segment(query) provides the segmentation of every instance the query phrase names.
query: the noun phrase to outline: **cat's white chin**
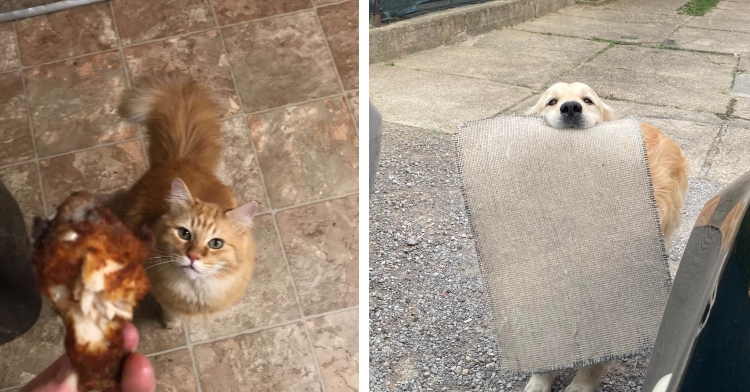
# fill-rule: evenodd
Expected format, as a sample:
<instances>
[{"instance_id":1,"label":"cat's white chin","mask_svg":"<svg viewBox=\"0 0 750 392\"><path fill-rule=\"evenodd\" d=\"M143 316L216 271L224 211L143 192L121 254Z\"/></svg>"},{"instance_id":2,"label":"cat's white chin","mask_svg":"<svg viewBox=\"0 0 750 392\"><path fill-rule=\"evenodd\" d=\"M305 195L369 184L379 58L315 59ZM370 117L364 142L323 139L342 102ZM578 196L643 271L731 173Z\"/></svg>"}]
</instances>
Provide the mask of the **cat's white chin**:
<instances>
[{"instance_id":1,"label":"cat's white chin","mask_svg":"<svg viewBox=\"0 0 750 392\"><path fill-rule=\"evenodd\" d=\"M182 268L187 277L192 280L203 279L207 275L189 267L184 267Z\"/></svg>"}]
</instances>

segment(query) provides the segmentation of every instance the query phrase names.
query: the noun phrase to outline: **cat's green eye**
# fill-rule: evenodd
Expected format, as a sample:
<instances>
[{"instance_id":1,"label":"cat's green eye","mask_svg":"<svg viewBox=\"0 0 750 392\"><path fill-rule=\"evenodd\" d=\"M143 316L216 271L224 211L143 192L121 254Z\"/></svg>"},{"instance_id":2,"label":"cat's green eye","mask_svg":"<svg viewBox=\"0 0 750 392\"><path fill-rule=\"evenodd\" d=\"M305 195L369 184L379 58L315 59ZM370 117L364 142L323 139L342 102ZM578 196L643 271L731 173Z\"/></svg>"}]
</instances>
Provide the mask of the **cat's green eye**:
<instances>
[{"instance_id":1,"label":"cat's green eye","mask_svg":"<svg viewBox=\"0 0 750 392\"><path fill-rule=\"evenodd\" d=\"M190 231L183 227L179 227L178 226L177 231L179 238L180 238L187 241L191 239L191 235Z\"/></svg>"},{"instance_id":2,"label":"cat's green eye","mask_svg":"<svg viewBox=\"0 0 750 392\"><path fill-rule=\"evenodd\" d=\"M219 249L223 247L224 243L224 241L220 239L216 238L213 238L215 239L211 239L208 243L208 246L213 249Z\"/></svg>"}]
</instances>

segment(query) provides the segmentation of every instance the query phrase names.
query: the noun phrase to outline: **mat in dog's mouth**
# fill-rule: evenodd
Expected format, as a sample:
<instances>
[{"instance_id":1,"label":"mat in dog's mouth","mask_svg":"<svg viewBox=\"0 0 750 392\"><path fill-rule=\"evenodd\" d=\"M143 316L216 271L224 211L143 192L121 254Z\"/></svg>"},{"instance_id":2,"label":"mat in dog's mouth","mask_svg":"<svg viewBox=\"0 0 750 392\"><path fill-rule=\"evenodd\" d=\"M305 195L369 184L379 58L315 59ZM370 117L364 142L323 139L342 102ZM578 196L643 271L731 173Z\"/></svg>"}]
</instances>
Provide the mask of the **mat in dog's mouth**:
<instances>
[{"instance_id":1,"label":"mat in dog's mouth","mask_svg":"<svg viewBox=\"0 0 750 392\"><path fill-rule=\"evenodd\" d=\"M502 363L506 370L515 373L551 371L625 357L649 351L654 342L670 286L670 279L649 172L644 141L638 122L631 118L601 124L586 130L555 129L547 125L542 118L526 116L503 116L464 124L457 135L457 159L463 183L464 199L476 240L484 285L493 313Z\"/></svg>"}]
</instances>

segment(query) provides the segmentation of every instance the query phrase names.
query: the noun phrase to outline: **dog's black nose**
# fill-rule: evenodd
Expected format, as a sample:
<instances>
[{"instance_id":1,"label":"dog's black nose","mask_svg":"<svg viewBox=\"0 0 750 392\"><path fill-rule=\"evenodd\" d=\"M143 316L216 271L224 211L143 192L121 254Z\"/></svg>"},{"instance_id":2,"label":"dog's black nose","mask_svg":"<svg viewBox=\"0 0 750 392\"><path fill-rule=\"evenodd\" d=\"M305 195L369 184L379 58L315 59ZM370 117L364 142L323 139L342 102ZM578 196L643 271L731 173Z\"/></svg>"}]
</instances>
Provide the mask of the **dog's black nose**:
<instances>
[{"instance_id":1,"label":"dog's black nose","mask_svg":"<svg viewBox=\"0 0 750 392\"><path fill-rule=\"evenodd\" d=\"M582 112L582 105L575 101L568 101L563 103L560 108L560 112L565 115L571 117L578 115Z\"/></svg>"}]
</instances>

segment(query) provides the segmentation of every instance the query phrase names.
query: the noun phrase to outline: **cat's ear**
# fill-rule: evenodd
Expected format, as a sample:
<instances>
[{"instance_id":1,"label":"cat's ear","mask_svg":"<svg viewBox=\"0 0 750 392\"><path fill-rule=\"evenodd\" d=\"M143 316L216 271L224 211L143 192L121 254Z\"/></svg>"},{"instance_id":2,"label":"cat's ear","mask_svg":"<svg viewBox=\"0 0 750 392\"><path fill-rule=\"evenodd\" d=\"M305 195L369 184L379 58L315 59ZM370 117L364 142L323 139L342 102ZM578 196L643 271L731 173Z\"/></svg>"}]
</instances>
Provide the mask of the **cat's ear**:
<instances>
[{"instance_id":1,"label":"cat's ear","mask_svg":"<svg viewBox=\"0 0 750 392\"><path fill-rule=\"evenodd\" d=\"M240 231L244 231L247 227L248 229L252 224L252 220L259 207L258 203L254 201L251 201L240 206L230 211L226 212L226 216L232 220L237 226Z\"/></svg>"},{"instance_id":2,"label":"cat's ear","mask_svg":"<svg viewBox=\"0 0 750 392\"><path fill-rule=\"evenodd\" d=\"M176 178L172 181L170 193L168 199L170 206L175 207L183 207L193 205L194 201L185 183L179 178Z\"/></svg>"}]
</instances>

